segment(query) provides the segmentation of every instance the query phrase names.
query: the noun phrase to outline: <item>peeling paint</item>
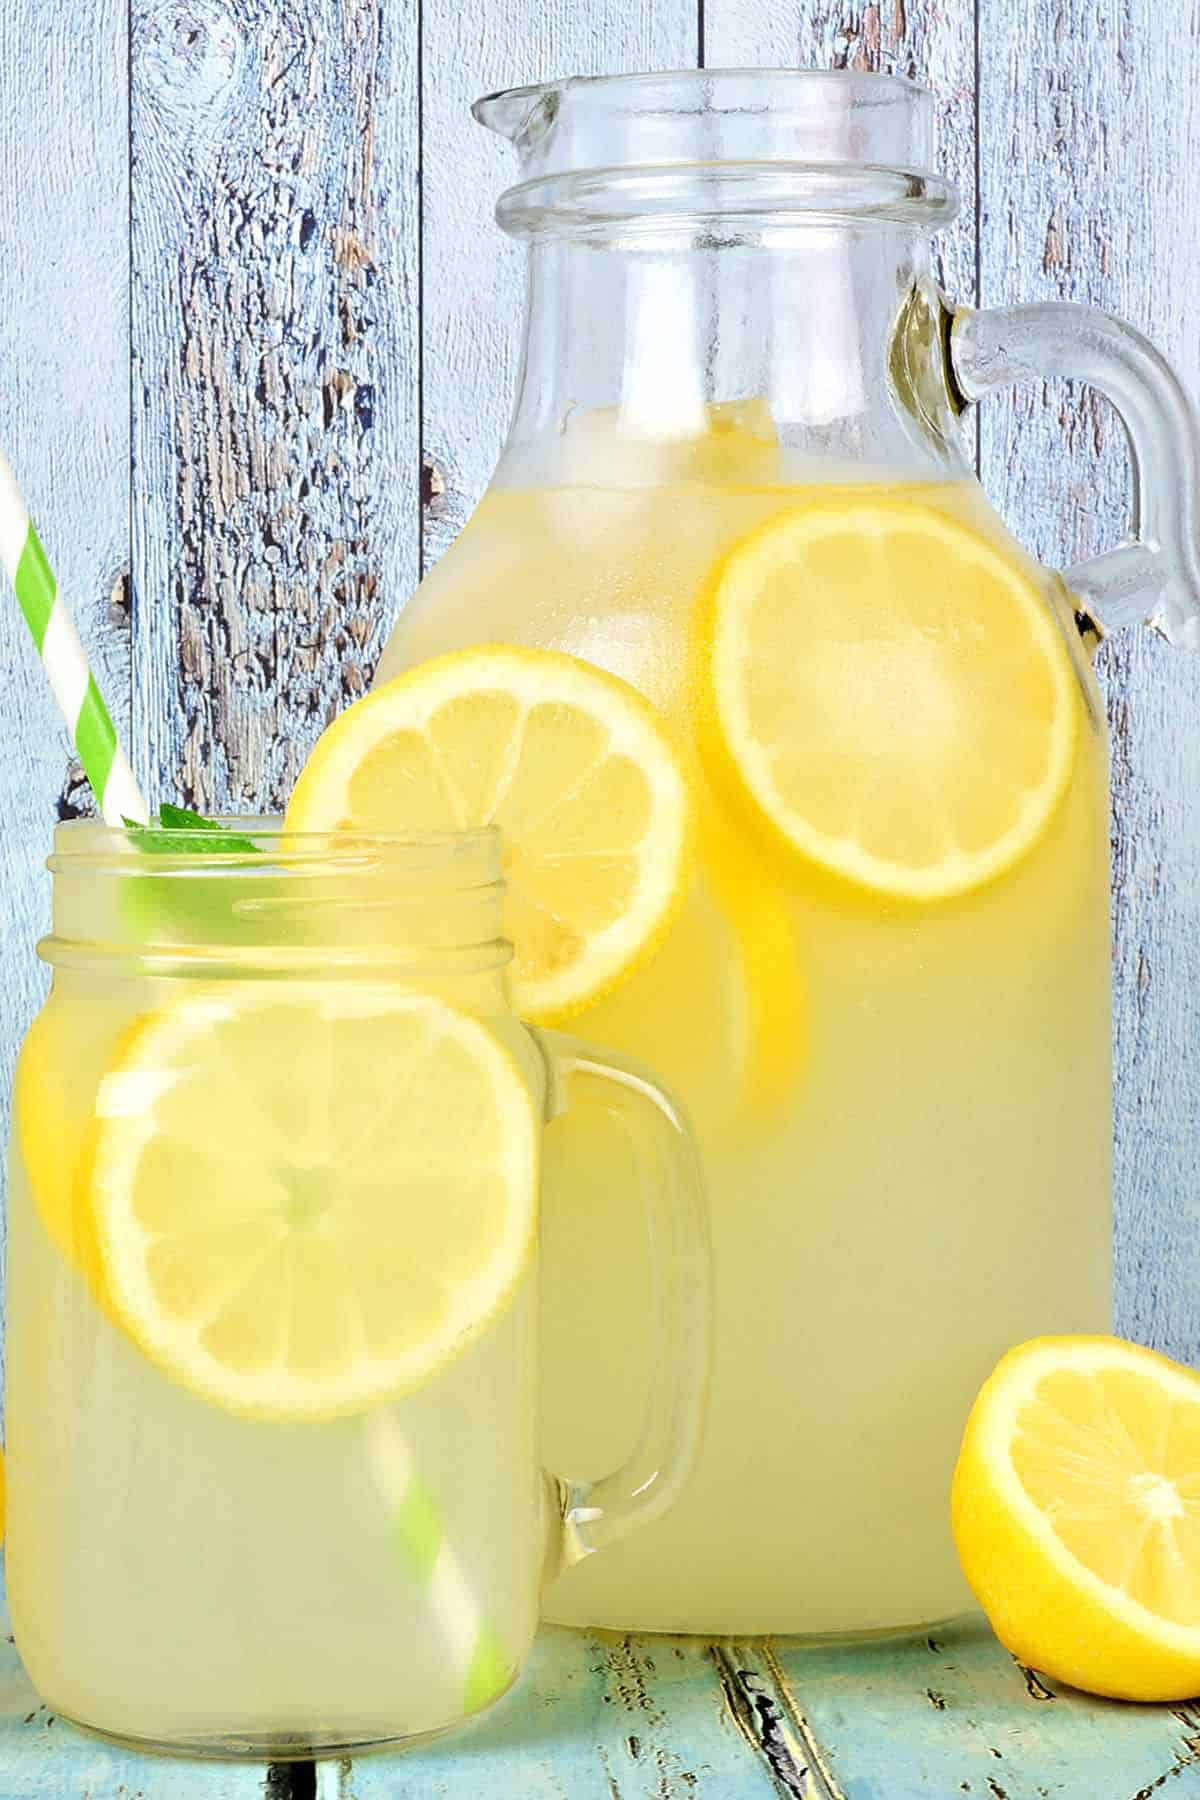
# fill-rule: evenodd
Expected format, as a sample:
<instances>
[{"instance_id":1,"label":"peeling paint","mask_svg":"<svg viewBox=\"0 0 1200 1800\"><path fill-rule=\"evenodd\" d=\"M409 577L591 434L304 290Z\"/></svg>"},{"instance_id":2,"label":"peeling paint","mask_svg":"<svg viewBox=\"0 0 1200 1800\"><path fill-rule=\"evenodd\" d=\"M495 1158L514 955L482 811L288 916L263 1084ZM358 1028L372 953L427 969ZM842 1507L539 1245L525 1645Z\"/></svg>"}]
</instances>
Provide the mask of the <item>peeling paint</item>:
<instances>
[{"instance_id":1,"label":"peeling paint","mask_svg":"<svg viewBox=\"0 0 1200 1800\"><path fill-rule=\"evenodd\" d=\"M758 1673L741 1665L746 1659L734 1648L714 1646L711 1655L731 1718L746 1742L764 1762L779 1794L790 1800L810 1800L809 1769L797 1745L790 1741L781 1707Z\"/></svg>"},{"instance_id":2,"label":"peeling paint","mask_svg":"<svg viewBox=\"0 0 1200 1800\"><path fill-rule=\"evenodd\" d=\"M305 9L282 10L274 0L244 0L216 34L202 19L206 52L180 51L188 0L139 0L130 124L139 177L133 188L134 386L147 400L134 410L134 517L149 522L136 561L141 608L142 660L152 666L144 707L156 791L204 808L280 808L315 737L335 711L364 692L391 616L416 576L416 526L416 428L407 436L408 474L395 460L415 403L415 359L400 354L416 323L406 306L403 219L414 225L397 131L379 131L379 114L397 106L403 15L380 0L317 0Z\"/></svg>"},{"instance_id":3,"label":"peeling paint","mask_svg":"<svg viewBox=\"0 0 1200 1800\"><path fill-rule=\"evenodd\" d=\"M1040 1702L1052 1702L1057 1697L1036 1671L1014 1658L1015 1663L1022 1675L1028 1696L1033 1700Z\"/></svg>"},{"instance_id":4,"label":"peeling paint","mask_svg":"<svg viewBox=\"0 0 1200 1800\"><path fill-rule=\"evenodd\" d=\"M317 1788L316 1764L311 1761L271 1763L267 1768L263 1788L265 1800L316 1800Z\"/></svg>"}]
</instances>

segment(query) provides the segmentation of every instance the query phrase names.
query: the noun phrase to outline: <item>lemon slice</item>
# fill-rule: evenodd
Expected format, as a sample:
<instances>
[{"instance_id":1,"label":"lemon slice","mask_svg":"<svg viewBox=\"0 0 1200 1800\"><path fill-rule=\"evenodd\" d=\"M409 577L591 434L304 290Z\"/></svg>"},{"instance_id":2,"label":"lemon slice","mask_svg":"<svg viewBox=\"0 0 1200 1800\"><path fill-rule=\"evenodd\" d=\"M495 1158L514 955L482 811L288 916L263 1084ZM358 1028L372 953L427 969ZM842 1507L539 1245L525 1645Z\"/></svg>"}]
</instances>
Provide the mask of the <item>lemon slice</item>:
<instances>
[{"instance_id":1,"label":"lemon slice","mask_svg":"<svg viewBox=\"0 0 1200 1800\"><path fill-rule=\"evenodd\" d=\"M231 1412L278 1419L325 1418L355 1412L426 1381L502 1307L531 1256L540 1134L529 1087L512 1055L482 1023L435 998L389 987L227 985L197 990L140 1023L98 1088L91 1193L107 1291L121 1323L146 1355L180 1384Z\"/></svg>"},{"instance_id":2,"label":"lemon slice","mask_svg":"<svg viewBox=\"0 0 1200 1800\"><path fill-rule=\"evenodd\" d=\"M71 1081L71 1070L52 1007L48 1005L33 1019L22 1045L14 1077L13 1098L14 1130L38 1214L55 1248L70 1261L80 1262L79 1232L74 1201L74 1184L84 1118Z\"/></svg>"},{"instance_id":3,"label":"lemon slice","mask_svg":"<svg viewBox=\"0 0 1200 1800\"><path fill-rule=\"evenodd\" d=\"M514 997L521 1015L545 1021L578 1010L630 972L654 948L683 898L691 866L692 812L688 778L653 709L632 687L574 657L502 644L476 648L429 660L381 687L342 714L321 737L295 787L285 823L291 831L429 831L498 825L504 833L508 887L506 926L515 946Z\"/></svg>"},{"instance_id":4,"label":"lemon slice","mask_svg":"<svg viewBox=\"0 0 1200 1800\"><path fill-rule=\"evenodd\" d=\"M731 930L736 948L726 967L739 973L740 1003L728 997L726 1017L739 1025L741 1084L733 1122L755 1124L792 1096L808 1051L808 1013L800 938L788 897L778 883L765 876L741 835L710 814L703 830L703 870Z\"/></svg>"},{"instance_id":5,"label":"lemon slice","mask_svg":"<svg viewBox=\"0 0 1200 1800\"><path fill-rule=\"evenodd\" d=\"M826 871L875 892L919 902L944 899L992 881L1030 851L1047 827L1071 778L1078 722L1075 676L1062 635L1036 584L981 533L921 500L840 491L782 514L736 545L715 571L701 611L700 651L711 752L780 839Z\"/></svg>"},{"instance_id":6,"label":"lemon slice","mask_svg":"<svg viewBox=\"0 0 1200 1800\"><path fill-rule=\"evenodd\" d=\"M764 877L760 861L709 804L701 808L697 878L666 939L635 977L605 996L585 1015L588 1034L633 1056L646 1058L661 1078L685 1097L700 1134L707 1143L727 1143L732 1133L762 1124L791 1093L808 1051L807 1009L799 935L780 883ZM700 985L708 992L706 1027L696 1029Z\"/></svg>"},{"instance_id":7,"label":"lemon slice","mask_svg":"<svg viewBox=\"0 0 1200 1800\"><path fill-rule=\"evenodd\" d=\"M1088 1691L1119 1698L1160 1701L1192 1697L1200 1690L1200 1376L1151 1351L1106 1336L1033 1339L1005 1356L981 1391L969 1418L953 1485L953 1527L964 1572L1004 1645L1027 1664Z\"/></svg>"},{"instance_id":8,"label":"lemon slice","mask_svg":"<svg viewBox=\"0 0 1200 1800\"><path fill-rule=\"evenodd\" d=\"M14 1078L13 1109L15 1135L37 1213L56 1251L79 1271L100 1309L110 1312L86 1186L91 1120L86 1104L81 1104L81 1088L86 1092L86 1071L111 1048L113 1033L110 1022L100 1022L85 1008L68 1025L52 999L33 1020L23 1043Z\"/></svg>"}]
</instances>

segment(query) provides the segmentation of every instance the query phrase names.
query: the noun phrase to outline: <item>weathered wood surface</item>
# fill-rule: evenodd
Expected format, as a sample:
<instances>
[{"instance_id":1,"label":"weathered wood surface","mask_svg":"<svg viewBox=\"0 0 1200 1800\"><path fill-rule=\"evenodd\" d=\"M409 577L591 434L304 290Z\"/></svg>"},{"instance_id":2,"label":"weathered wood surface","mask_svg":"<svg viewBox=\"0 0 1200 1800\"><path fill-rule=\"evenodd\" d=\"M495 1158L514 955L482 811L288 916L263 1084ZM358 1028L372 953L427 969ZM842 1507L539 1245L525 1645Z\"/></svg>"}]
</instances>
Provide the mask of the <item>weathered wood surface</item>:
<instances>
[{"instance_id":1,"label":"weathered wood surface","mask_svg":"<svg viewBox=\"0 0 1200 1800\"><path fill-rule=\"evenodd\" d=\"M415 11L373 0L315 0L299 8L274 0L143 0L135 6L131 69L132 231L134 714L154 790L205 807L279 807L322 726L365 688L387 618L416 581L418 521L418 169Z\"/></svg>"},{"instance_id":2,"label":"weathered wood surface","mask_svg":"<svg viewBox=\"0 0 1200 1800\"><path fill-rule=\"evenodd\" d=\"M1194 395L1200 395L1200 280L1194 252L1197 236L1196 186L1180 172L1200 168L1200 6L1191 0L1163 10L1144 3L1096 7L1091 0L980 0L979 115L985 126L981 147L980 261L983 304L1058 297L1101 305L1146 330L1173 361ZM1200 1237L1195 1228L1200 1139L1200 664L1143 633L1126 633L1103 647L1101 665L1113 731L1117 1278L1119 1328L1190 1361L1200 1360ZM1052 392L1024 390L981 409L982 476L991 496L1045 561L1061 564L1112 545L1127 527L1130 481L1123 435L1106 403L1058 384Z\"/></svg>"},{"instance_id":3,"label":"weathered wood surface","mask_svg":"<svg viewBox=\"0 0 1200 1800\"><path fill-rule=\"evenodd\" d=\"M128 725L129 689L128 524L129 462L128 417L126 18L125 0L98 0L87 8L86 26L53 17L39 0L6 0L0 8L0 439L15 469L86 643L101 670L120 730ZM20 1038L44 991L44 971L32 952L48 916L48 880L43 866L55 817L92 804L19 613L7 594L0 606L0 661L5 703L0 746L0 1128L6 1140L11 1075Z\"/></svg>"},{"instance_id":4,"label":"weathered wood surface","mask_svg":"<svg viewBox=\"0 0 1200 1800\"><path fill-rule=\"evenodd\" d=\"M476 1725L418 1750L320 1764L238 1766L143 1758L88 1738L48 1713L27 1680L9 1638L0 1635L0 1800L267 1800L623 1800L962 1800L1194 1800L1200 1792L1200 1712L1193 1708L1123 1708L1058 1692L1004 1654L981 1624L966 1620L924 1637L833 1650L691 1639L641 1639L544 1628L517 1690Z\"/></svg>"},{"instance_id":5,"label":"weathered wood surface","mask_svg":"<svg viewBox=\"0 0 1200 1800\"><path fill-rule=\"evenodd\" d=\"M28 492L143 776L159 795L244 806L276 804L325 717L360 689L400 599L456 532L485 485L508 416L522 296L519 257L493 230L490 210L513 165L465 112L475 94L517 79L655 65L807 62L893 69L931 81L940 96L943 161L963 186L965 214L944 248L949 291L985 304L1043 295L1095 300L1148 329L1200 392L1200 280L1189 264L1197 220L1186 171L1200 165L1200 0L1098 7L1084 0L676 0L318 0L136 0L128 91L123 5L0 0L0 435ZM954 1800L1144 1800L1200 1796L1200 1719L1185 1709L1121 1709L1050 1696L973 1627L927 1642L833 1653L544 1635L519 1693L469 1737L409 1757L270 1771L148 1763L78 1737L40 1711L8 1647L0 1646L0 1800L36 1795L475 1800L483 1790L535 1800ZM1102 653L1114 727L1119 1301L1124 1328L1199 1359L1200 1250L1192 1197L1200 1140L1200 666L1141 636ZM1123 528L1128 490L1122 443L1103 407L1077 394L1028 392L989 403L980 430L984 480L1015 526L1050 561L1107 545ZM0 749L5 917L0 1080L42 986L30 946L45 913L44 855L56 807L86 802L14 610L0 612L10 725Z\"/></svg>"},{"instance_id":6,"label":"weathered wood surface","mask_svg":"<svg viewBox=\"0 0 1200 1800\"><path fill-rule=\"evenodd\" d=\"M1197 383L1197 287L1177 265L1196 228L1183 170L1196 164L1200 15L1193 0L1161 19L1144 0L1098 12L1076 0L932 0L705 0L577 7L508 0L483 12L450 0L411 0L328 0L297 12L276 0L145 0L133 11L131 266L127 265L124 22L106 2L85 31L40 0L7 0L0 17L6 89L1 424L123 720L132 683L135 759L158 793L242 806L276 804L324 718L363 684L392 612L482 492L508 414L521 302L519 258L491 226L491 206L512 165L465 112L471 94L522 76L657 64L804 61L897 69L931 80L941 96L942 156L964 187L965 215L945 243L948 287L986 302L1045 293L1095 299L1145 324ZM1116 746L1115 868L1119 1301L1123 1326L1185 1356L1200 1352L1193 1296L1200 1268L1190 1189L1200 1143L1200 835L1190 797L1198 791L1200 668L1143 636L1104 650ZM1121 528L1128 490L1121 442L1102 406L1084 396L1029 393L990 403L982 424L983 473L1003 509L1044 555L1061 560L1109 541ZM8 1007L0 1056L6 1070L41 983L27 950L45 906L39 863L68 768L64 743L11 609L2 623L16 719L2 755ZM133 474L128 474L126 294L132 294ZM125 534L133 518L132 647ZM25 97L52 95L44 120Z\"/></svg>"}]
</instances>

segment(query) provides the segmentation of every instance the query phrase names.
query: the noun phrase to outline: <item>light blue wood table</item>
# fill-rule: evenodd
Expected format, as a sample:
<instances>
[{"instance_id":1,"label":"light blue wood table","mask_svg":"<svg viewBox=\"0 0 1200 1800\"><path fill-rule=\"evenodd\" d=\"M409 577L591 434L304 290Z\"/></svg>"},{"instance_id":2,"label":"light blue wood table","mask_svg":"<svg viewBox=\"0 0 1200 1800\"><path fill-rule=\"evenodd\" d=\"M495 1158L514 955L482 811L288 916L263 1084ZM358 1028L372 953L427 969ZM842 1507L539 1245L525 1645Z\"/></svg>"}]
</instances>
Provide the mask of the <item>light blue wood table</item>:
<instances>
[{"instance_id":1,"label":"light blue wood table","mask_svg":"<svg viewBox=\"0 0 1200 1800\"><path fill-rule=\"evenodd\" d=\"M1194 1800L1200 1793L1200 1707L1127 1707L1061 1691L1003 1653L981 1619L967 1618L926 1636L841 1648L790 1647L781 1642L629 1637L544 1627L525 1675L512 1693L477 1724L421 1750L317 1764L238 1765L147 1759L91 1739L46 1712L24 1673L8 1636L0 1652L0 1800L292 1800L962 1800Z\"/></svg>"},{"instance_id":2,"label":"light blue wood table","mask_svg":"<svg viewBox=\"0 0 1200 1800\"><path fill-rule=\"evenodd\" d=\"M1069 297L1105 305L1151 333L1200 393L1200 5L1191 0L363 0L0 0L0 428L147 787L157 796L240 810L279 803L325 718L364 687L396 606L449 542L483 489L505 427L521 305L518 254L495 233L490 210L511 169L466 112L479 92L562 73L729 63L875 67L922 77L939 95L943 164L961 185L965 210L943 247L946 288L965 302ZM1200 1712L1115 1707L1056 1693L1014 1665L975 1623L924 1639L843 1651L545 1634L520 1690L471 1734L404 1758L277 1770L144 1762L81 1737L41 1709L8 1645L0 1662L0 1800L182 1800L258 1796L352 1800L959 1800L1193 1800L1200 1795ZM1113 735L1118 1319L1123 1330L1185 1359L1200 1360L1200 1234L1195 1225L1200 1133L1200 663L1130 638L1101 657ZM45 856L51 824L88 800L14 609L0 607L6 727L0 735L0 1095L42 984L30 947L46 912ZM1112 416L1086 396L1026 390L988 404L979 426L979 469L992 496L1039 555L1060 564L1112 544L1126 521L1128 472Z\"/></svg>"}]
</instances>

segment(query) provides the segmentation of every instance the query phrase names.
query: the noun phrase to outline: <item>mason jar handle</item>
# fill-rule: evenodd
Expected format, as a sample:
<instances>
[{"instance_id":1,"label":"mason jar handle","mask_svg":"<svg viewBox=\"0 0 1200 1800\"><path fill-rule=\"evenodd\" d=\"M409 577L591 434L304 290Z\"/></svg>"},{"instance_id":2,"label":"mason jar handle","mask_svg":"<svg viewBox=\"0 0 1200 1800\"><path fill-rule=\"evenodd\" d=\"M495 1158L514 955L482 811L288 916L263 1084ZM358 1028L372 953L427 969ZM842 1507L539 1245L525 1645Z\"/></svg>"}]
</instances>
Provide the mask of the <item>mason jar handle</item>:
<instances>
[{"instance_id":1,"label":"mason jar handle","mask_svg":"<svg viewBox=\"0 0 1200 1800\"><path fill-rule=\"evenodd\" d=\"M533 1033L545 1055L549 1080L547 1116L551 1121L569 1108L576 1084L598 1084L616 1125L629 1132L637 1157L650 1230L655 1326L648 1400L637 1440L625 1463L598 1480L587 1482L551 1475L558 1496L561 1537L549 1574L554 1575L655 1518L669 1507L687 1481L698 1452L708 1380L711 1320L711 1270L707 1220L696 1144L678 1103L639 1064L552 1030Z\"/></svg>"},{"instance_id":2,"label":"mason jar handle","mask_svg":"<svg viewBox=\"0 0 1200 1800\"><path fill-rule=\"evenodd\" d=\"M1102 632L1142 621L1174 644L1200 651L1200 433L1189 397L1166 360L1140 332L1097 309L1066 303L1048 303L978 311L960 307L952 313L949 334L951 368L963 401L973 403L994 390L1022 381L1070 376L1096 388L1113 402L1125 426L1134 465L1132 531L1119 546L1062 572L1080 612Z\"/></svg>"}]
</instances>

